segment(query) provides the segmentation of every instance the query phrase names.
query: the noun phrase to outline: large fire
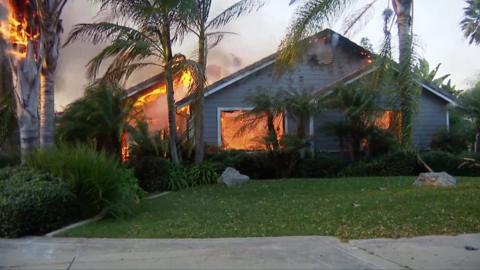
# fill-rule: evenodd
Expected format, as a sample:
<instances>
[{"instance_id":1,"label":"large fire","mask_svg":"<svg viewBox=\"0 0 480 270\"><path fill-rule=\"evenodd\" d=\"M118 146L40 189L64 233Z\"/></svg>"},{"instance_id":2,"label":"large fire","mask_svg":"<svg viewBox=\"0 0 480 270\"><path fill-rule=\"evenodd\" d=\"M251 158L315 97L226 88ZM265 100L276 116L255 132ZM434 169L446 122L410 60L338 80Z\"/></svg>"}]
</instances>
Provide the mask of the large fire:
<instances>
[{"instance_id":1,"label":"large fire","mask_svg":"<svg viewBox=\"0 0 480 270\"><path fill-rule=\"evenodd\" d=\"M179 76L174 80L175 98L178 100L184 97L187 93L188 89L193 83L193 76L190 70L185 71ZM160 87L156 88L149 92L137 98L134 104L135 108L142 108L147 104L155 101L161 96L166 94L166 85L163 83Z\"/></svg>"},{"instance_id":2,"label":"large fire","mask_svg":"<svg viewBox=\"0 0 480 270\"><path fill-rule=\"evenodd\" d=\"M34 3L30 0L25 0L21 1L17 0L1 0L1 4L7 15L0 23L0 33L4 39L9 41L12 47L8 53L17 58L26 58L27 46L31 41L36 50L38 48L38 44L34 44L39 40L40 32L38 26L38 16L35 9Z\"/></svg>"}]
</instances>

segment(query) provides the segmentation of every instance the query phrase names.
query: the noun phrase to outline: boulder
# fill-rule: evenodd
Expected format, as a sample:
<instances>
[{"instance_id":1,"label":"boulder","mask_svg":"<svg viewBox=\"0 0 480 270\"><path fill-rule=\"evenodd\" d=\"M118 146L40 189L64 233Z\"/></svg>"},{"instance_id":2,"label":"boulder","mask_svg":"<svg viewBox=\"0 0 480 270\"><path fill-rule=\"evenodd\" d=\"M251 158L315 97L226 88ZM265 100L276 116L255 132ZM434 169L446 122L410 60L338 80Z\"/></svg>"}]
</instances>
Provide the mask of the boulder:
<instances>
[{"instance_id":1,"label":"boulder","mask_svg":"<svg viewBox=\"0 0 480 270\"><path fill-rule=\"evenodd\" d=\"M419 186L425 186L442 187L446 187L455 186L457 181L454 177L445 172L440 172L442 173L421 173L414 183L414 185Z\"/></svg>"},{"instance_id":2,"label":"boulder","mask_svg":"<svg viewBox=\"0 0 480 270\"><path fill-rule=\"evenodd\" d=\"M222 174L218 179L219 183L225 184L228 187L230 187L243 184L249 181L251 179L247 176L242 174L234 168L228 167Z\"/></svg>"}]
</instances>

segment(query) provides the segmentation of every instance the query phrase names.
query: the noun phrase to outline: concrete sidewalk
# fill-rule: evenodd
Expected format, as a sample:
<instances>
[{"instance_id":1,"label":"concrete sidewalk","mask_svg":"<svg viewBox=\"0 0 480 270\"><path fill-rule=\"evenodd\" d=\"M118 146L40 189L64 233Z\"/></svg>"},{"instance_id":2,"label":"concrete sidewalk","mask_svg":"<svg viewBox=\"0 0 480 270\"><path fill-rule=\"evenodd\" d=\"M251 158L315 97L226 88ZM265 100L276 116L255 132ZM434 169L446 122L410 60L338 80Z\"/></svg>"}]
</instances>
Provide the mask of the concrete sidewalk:
<instances>
[{"instance_id":1,"label":"concrete sidewalk","mask_svg":"<svg viewBox=\"0 0 480 270\"><path fill-rule=\"evenodd\" d=\"M12 240L0 240L0 269L7 269L480 269L480 250L468 250L464 247L480 248L480 234L449 237L439 236L394 240L383 239L354 241L343 243L333 237L295 237L186 240L120 240L86 239L35 238Z\"/></svg>"}]
</instances>

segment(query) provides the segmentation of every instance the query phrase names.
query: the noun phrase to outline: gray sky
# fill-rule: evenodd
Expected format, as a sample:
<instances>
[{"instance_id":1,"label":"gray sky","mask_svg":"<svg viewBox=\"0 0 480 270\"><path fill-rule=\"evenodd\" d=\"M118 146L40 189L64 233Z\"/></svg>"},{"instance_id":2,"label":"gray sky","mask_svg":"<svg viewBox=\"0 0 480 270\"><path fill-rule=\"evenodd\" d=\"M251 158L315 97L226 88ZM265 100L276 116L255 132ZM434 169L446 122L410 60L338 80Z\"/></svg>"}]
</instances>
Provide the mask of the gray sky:
<instances>
[{"instance_id":1,"label":"gray sky","mask_svg":"<svg viewBox=\"0 0 480 270\"><path fill-rule=\"evenodd\" d=\"M461 88L468 88L480 72L480 47L469 46L460 29L459 23L462 17L464 4L464 0L415 0L415 7L414 29L419 49L417 53L428 60L433 68L439 63L443 63L439 75L450 74L454 84ZM268 4L261 10L248 16L241 18L227 27L226 31L232 31L238 34L227 37L217 48L209 52L209 73L213 79L227 75L274 52L283 38L296 6L288 6L289 0L269 0ZM62 50L57 77L57 109L61 110L67 104L83 95L83 90L87 82L85 75L85 66L92 57L101 49L85 43L75 43ZM381 15L390 0L378 0L376 6L366 17L372 20L363 22L349 38L358 43L362 37L369 37L376 50L380 47L383 37L382 29L383 25ZM65 32L68 33L75 24L93 22L97 10L90 1L80 0L70 0L63 15ZM194 40L190 39L178 48L176 52L188 55L195 51ZM154 75L156 70L144 70L137 73L129 84L135 83ZM235 0L214 0L213 14L235 2ZM339 18L338 22L328 27L342 33L344 18ZM357 0L357 8L365 4L367 0ZM353 6L351 10L357 9Z\"/></svg>"}]
</instances>

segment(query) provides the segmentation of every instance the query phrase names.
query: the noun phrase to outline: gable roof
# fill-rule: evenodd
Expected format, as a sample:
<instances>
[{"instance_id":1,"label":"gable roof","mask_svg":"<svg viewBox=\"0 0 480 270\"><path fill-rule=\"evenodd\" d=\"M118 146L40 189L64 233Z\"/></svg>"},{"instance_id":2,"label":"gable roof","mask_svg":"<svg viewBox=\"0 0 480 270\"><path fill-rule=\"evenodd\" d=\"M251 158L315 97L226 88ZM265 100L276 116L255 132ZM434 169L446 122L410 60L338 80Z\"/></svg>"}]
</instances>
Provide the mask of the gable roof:
<instances>
[{"instance_id":1,"label":"gable roof","mask_svg":"<svg viewBox=\"0 0 480 270\"><path fill-rule=\"evenodd\" d=\"M216 82L206 87L204 98L223 90L235 83L269 67L276 63L277 53L274 53ZM320 38L335 35L338 37L339 45L346 47L351 50L356 50L365 52L371 55L371 53L356 43L336 32L330 29L326 29L307 39ZM150 88L163 82L165 74L161 73L127 90L128 94L128 97L132 97ZM444 90L426 81L417 82L425 89L431 92L438 97L453 105L457 105L456 97ZM321 89L329 88L340 83L355 81L368 74L374 71L374 68L362 68L346 75L343 78ZM188 96L176 102L176 107L182 107L188 105L191 101L191 97Z\"/></svg>"}]
</instances>

